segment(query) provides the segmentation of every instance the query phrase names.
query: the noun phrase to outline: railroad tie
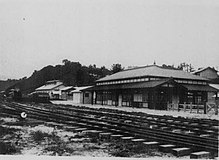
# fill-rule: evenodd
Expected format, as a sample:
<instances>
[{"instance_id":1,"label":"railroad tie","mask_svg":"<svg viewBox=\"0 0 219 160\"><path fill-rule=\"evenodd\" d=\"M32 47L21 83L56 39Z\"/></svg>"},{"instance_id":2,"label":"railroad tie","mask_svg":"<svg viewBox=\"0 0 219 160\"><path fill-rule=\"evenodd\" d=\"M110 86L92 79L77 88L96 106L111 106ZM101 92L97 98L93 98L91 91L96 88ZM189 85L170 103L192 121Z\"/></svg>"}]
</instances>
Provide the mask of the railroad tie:
<instances>
[{"instance_id":1,"label":"railroad tie","mask_svg":"<svg viewBox=\"0 0 219 160\"><path fill-rule=\"evenodd\" d=\"M166 122L164 123L165 122L160 122L159 125L164 126L168 125L167 124Z\"/></svg>"},{"instance_id":2,"label":"railroad tie","mask_svg":"<svg viewBox=\"0 0 219 160\"><path fill-rule=\"evenodd\" d=\"M124 123L131 124L133 122L130 120L125 120Z\"/></svg>"},{"instance_id":3,"label":"railroad tie","mask_svg":"<svg viewBox=\"0 0 219 160\"><path fill-rule=\"evenodd\" d=\"M177 156L178 157L189 155L191 153L191 149L189 148L183 147L185 148L173 148L172 151L173 155Z\"/></svg>"},{"instance_id":4,"label":"railroad tie","mask_svg":"<svg viewBox=\"0 0 219 160\"><path fill-rule=\"evenodd\" d=\"M106 132L102 133L100 133L99 136L100 140L105 140L103 141L107 140L108 141L109 140L111 135L112 135L112 133Z\"/></svg>"},{"instance_id":5,"label":"railroad tie","mask_svg":"<svg viewBox=\"0 0 219 160\"><path fill-rule=\"evenodd\" d=\"M82 132L88 129L86 128L75 128L74 131L78 132Z\"/></svg>"},{"instance_id":6,"label":"railroad tie","mask_svg":"<svg viewBox=\"0 0 219 160\"><path fill-rule=\"evenodd\" d=\"M194 127L196 126L199 126L199 123L192 123L189 125Z\"/></svg>"},{"instance_id":7,"label":"railroad tie","mask_svg":"<svg viewBox=\"0 0 219 160\"><path fill-rule=\"evenodd\" d=\"M117 133L122 131L118 129L117 129L111 129L112 132L116 132Z\"/></svg>"},{"instance_id":8,"label":"railroad tie","mask_svg":"<svg viewBox=\"0 0 219 160\"><path fill-rule=\"evenodd\" d=\"M174 123L178 123L177 124L181 123L181 121L174 121Z\"/></svg>"},{"instance_id":9,"label":"railroad tie","mask_svg":"<svg viewBox=\"0 0 219 160\"><path fill-rule=\"evenodd\" d=\"M143 145L147 147L147 148L154 149L158 147L159 143L160 142L152 141L150 142L143 142Z\"/></svg>"},{"instance_id":10,"label":"railroad tie","mask_svg":"<svg viewBox=\"0 0 219 160\"><path fill-rule=\"evenodd\" d=\"M169 126L169 127L174 128L178 127L178 125L172 124L170 125Z\"/></svg>"},{"instance_id":11,"label":"railroad tie","mask_svg":"<svg viewBox=\"0 0 219 160\"><path fill-rule=\"evenodd\" d=\"M170 130L170 128L168 127L160 127L161 130Z\"/></svg>"},{"instance_id":12,"label":"railroad tie","mask_svg":"<svg viewBox=\"0 0 219 160\"><path fill-rule=\"evenodd\" d=\"M98 134L102 132L103 131L93 130L87 130L86 133L88 136L93 137L98 137L100 135Z\"/></svg>"},{"instance_id":13,"label":"railroad tie","mask_svg":"<svg viewBox=\"0 0 219 160\"><path fill-rule=\"evenodd\" d=\"M117 140L121 138L122 137L124 136L119 134L114 134L112 135L111 136L111 140Z\"/></svg>"},{"instance_id":14,"label":"railroad tie","mask_svg":"<svg viewBox=\"0 0 219 160\"><path fill-rule=\"evenodd\" d=\"M77 129L79 127L73 126L65 126L65 130L70 131Z\"/></svg>"},{"instance_id":15,"label":"railroad tie","mask_svg":"<svg viewBox=\"0 0 219 160\"><path fill-rule=\"evenodd\" d=\"M210 134L216 133L212 130L205 130L205 132L209 133Z\"/></svg>"},{"instance_id":16,"label":"railroad tie","mask_svg":"<svg viewBox=\"0 0 219 160\"><path fill-rule=\"evenodd\" d=\"M82 126L87 126L87 123L77 123L77 125Z\"/></svg>"},{"instance_id":17,"label":"railroad tie","mask_svg":"<svg viewBox=\"0 0 219 160\"><path fill-rule=\"evenodd\" d=\"M175 120L169 119L171 120L167 120L167 122L171 123Z\"/></svg>"},{"instance_id":18,"label":"railroad tie","mask_svg":"<svg viewBox=\"0 0 219 160\"><path fill-rule=\"evenodd\" d=\"M210 153L211 152L201 151L199 152L191 153L190 155L190 159L210 159L211 158Z\"/></svg>"},{"instance_id":19,"label":"railroad tie","mask_svg":"<svg viewBox=\"0 0 219 160\"><path fill-rule=\"evenodd\" d=\"M218 131L219 130L219 126L212 126L211 128Z\"/></svg>"},{"instance_id":20,"label":"railroad tie","mask_svg":"<svg viewBox=\"0 0 219 160\"><path fill-rule=\"evenodd\" d=\"M189 125L190 122L186 121L184 121L183 124L185 125Z\"/></svg>"},{"instance_id":21,"label":"railroad tie","mask_svg":"<svg viewBox=\"0 0 219 160\"><path fill-rule=\"evenodd\" d=\"M131 140L135 137L121 137L122 142L126 143L131 142Z\"/></svg>"},{"instance_id":22,"label":"railroad tie","mask_svg":"<svg viewBox=\"0 0 219 160\"><path fill-rule=\"evenodd\" d=\"M161 122L166 122L166 119L160 119Z\"/></svg>"},{"instance_id":23,"label":"railroad tie","mask_svg":"<svg viewBox=\"0 0 219 160\"><path fill-rule=\"evenodd\" d=\"M171 150L177 146L171 144L167 144L165 145L159 145L159 151L163 152L167 152L167 153L171 152Z\"/></svg>"},{"instance_id":24,"label":"railroad tie","mask_svg":"<svg viewBox=\"0 0 219 160\"><path fill-rule=\"evenodd\" d=\"M211 137L211 135L209 134L201 134L200 137L207 138Z\"/></svg>"},{"instance_id":25,"label":"railroad tie","mask_svg":"<svg viewBox=\"0 0 219 160\"><path fill-rule=\"evenodd\" d=\"M181 133L183 132L179 129L173 129L172 132L175 133Z\"/></svg>"},{"instance_id":26,"label":"railroad tie","mask_svg":"<svg viewBox=\"0 0 219 160\"><path fill-rule=\"evenodd\" d=\"M153 129L154 128L158 128L158 125L150 125L149 128Z\"/></svg>"},{"instance_id":27,"label":"railroad tie","mask_svg":"<svg viewBox=\"0 0 219 160\"><path fill-rule=\"evenodd\" d=\"M200 125L204 128L209 128L211 126L208 124L202 124Z\"/></svg>"},{"instance_id":28,"label":"railroad tie","mask_svg":"<svg viewBox=\"0 0 219 160\"><path fill-rule=\"evenodd\" d=\"M144 139L132 139L131 141L135 144L140 145L138 144L143 144L141 143L147 141Z\"/></svg>"},{"instance_id":29,"label":"railroad tie","mask_svg":"<svg viewBox=\"0 0 219 160\"><path fill-rule=\"evenodd\" d=\"M191 135L195 135L195 132L190 131L186 131L183 133Z\"/></svg>"}]
</instances>

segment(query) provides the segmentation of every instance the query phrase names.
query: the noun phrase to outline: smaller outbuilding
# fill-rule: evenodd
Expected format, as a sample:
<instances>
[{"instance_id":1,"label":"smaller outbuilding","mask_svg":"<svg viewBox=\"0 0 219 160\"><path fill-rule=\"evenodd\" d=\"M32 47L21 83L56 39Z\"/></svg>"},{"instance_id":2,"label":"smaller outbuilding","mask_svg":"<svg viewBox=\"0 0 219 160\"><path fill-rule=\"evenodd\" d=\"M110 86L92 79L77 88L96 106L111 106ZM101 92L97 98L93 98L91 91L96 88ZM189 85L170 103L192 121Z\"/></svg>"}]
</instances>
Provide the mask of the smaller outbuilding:
<instances>
[{"instance_id":1,"label":"smaller outbuilding","mask_svg":"<svg viewBox=\"0 0 219 160\"><path fill-rule=\"evenodd\" d=\"M197 75L211 80L214 79L215 79L219 77L217 73L218 71L213 68L209 67L205 67L207 68L201 68L194 72L192 73L195 75Z\"/></svg>"},{"instance_id":2,"label":"smaller outbuilding","mask_svg":"<svg viewBox=\"0 0 219 160\"><path fill-rule=\"evenodd\" d=\"M92 99L92 95L90 91L84 91L87 89L91 87L92 86L85 86L81 87L74 87L75 90L73 90L70 92L72 97L71 96L71 101L72 99L73 103L77 103L80 104L78 103L85 104L91 104Z\"/></svg>"},{"instance_id":3,"label":"smaller outbuilding","mask_svg":"<svg viewBox=\"0 0 219 160\"><path fill-rule=\"evenodd\" d=\"M61 99L64 100L68 100L72 98L71 90L72 91L76 89L72 86L68 86L61 89Z\"/></svg>"},{"instance_id":4,"label":"smaller outbuilding","mask_svg":"<svg viewBox=\"0 0 219 160\"><path fill-rule=\"evenodd\" d=\"M214 103L215 102L218 106L219 104L219 92L215 93L217 94L212 94L211 96L213 97L211 97ZM215 88L219 91L219 84L210 84L211 87Z\"/></svg>"}]
</instances>

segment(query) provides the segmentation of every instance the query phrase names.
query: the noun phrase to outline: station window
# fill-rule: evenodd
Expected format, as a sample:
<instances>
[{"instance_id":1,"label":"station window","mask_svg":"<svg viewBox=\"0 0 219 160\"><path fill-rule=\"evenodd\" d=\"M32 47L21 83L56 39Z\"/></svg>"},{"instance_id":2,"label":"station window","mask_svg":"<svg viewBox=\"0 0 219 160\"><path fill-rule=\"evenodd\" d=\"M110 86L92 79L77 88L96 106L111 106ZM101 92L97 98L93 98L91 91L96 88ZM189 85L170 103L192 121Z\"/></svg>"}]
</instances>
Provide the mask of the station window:
<instances>
[{"instance_id":1,"label":"station window","mask_svg":"<svg viewBox=\"0 0 219 160\"><path fill-rule=\"evenodd\" d=\"M192 81L189 81L186 83L191 84L192 84Z\"/></svg>"},{"instance_id":2,"label":"station window","mask_svg":"<svg viewBox=\"0 0 219 160\"><path fill-rule=\"evenodd\" d=\"M185 84L189 82L185 80L183 80L182 83L186 83Z\"/></svg>"},{"instance_id":3,"label":"station window","mask_svg":"<svg viewBox=\"0 0 219 160\"><path fill-rule=\"evenodd\" d=\"M85 97L89 97L89 93L85 93Z\"/></svg>"},{"instance_id":4,"label":"station window","mask_svg":"<svg viewBox=\"0 0 219 160\"><path fill-rule=\"evenodd\" d=\"M134 94L134 102L142 102L142 94Z\"/></svg>"},{"instance_id":5,"label":"station window","mask_svg":"<svg viewBox=\"0 0 219 160\"><path fill-rule=\"evenodd\" d=\"M193 98L194 94L192 92L188 92L187 96L188 100L188 103L193 103Z\"/></svg>"},{"instance_id":6,"label":"station window","mask_svg":"<svg viewBox=\"0 0 219 160\"><path fill-rule=\"evenodd\" d=\"M142 96L142 101L144 102L148 102L148 93L144 93Z\"/></svg>"},{"instance_id":7,"label":"station window","mask_svg":"<svg viewBox=\"0 0 219 160\"><path fill-rule=\"evenodd\" d=\"M177 83L182 83L182 81L180 80L176 80Z\"/></svg>"},{"instance_id":8,"label":"station window","mask_svg":"<svg viewBox=\"0 0 219 160\"><path fill-rule=\"evenodd\" d=\"M193 84L198 84L198 82L197 81L193 81Z\"/></svg>"},{"instance_id":9,"label":"station window","mask_svg":"<svg viewBox=\"0 0 219 160\"><path fill-rule=\"evenodd\" d=\"M204 84L200 81L198 81L198 84Z\"/></svg>"}]
</instances>

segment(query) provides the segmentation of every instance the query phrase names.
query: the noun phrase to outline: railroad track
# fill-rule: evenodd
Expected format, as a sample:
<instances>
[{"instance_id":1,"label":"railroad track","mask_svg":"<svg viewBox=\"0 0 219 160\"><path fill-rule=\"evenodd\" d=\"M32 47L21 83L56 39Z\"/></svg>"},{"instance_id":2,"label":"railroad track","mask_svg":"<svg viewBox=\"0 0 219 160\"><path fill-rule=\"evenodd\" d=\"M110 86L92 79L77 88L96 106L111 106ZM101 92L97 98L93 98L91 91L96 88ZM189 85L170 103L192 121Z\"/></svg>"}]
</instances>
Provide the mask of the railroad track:
<instances>
[{"instance_id":1,"label":"railroad track","mask_svg":"<svg viewBox=\"0 0 219 160\"><path fill-rule=\"evenodd\" d=\"M210 152L216 156L218 152L218 121L205 120L201 121L197 120L186 119L181 117L159 116L152 115L139 113L133 113L121 111L116 112L112 110L108 109L93 109L85 107L78 107L80 108L65 106L58 105L34 106L30 106L22 104L12 103L5 103L1 105L1 111L7 113L16 115L23 111L28 112L28 117L47 121L51 121L68 125L76 125L90 129L96 129L100 130L104 132L109 132L113 134L120 134L126 136L131 136L137 138L141 138L147 140L153 140L158 142L161 144L172 144L176 146L181 147L191 148L192 152L204 150ZM189 128L191 129L190 133L182 132L173 132L174 130L179 129L187 129ZM199 137L202 135L209 135L206 137ZM162 129L165 128L169 130Z\"/></svg>"}]
</instances>

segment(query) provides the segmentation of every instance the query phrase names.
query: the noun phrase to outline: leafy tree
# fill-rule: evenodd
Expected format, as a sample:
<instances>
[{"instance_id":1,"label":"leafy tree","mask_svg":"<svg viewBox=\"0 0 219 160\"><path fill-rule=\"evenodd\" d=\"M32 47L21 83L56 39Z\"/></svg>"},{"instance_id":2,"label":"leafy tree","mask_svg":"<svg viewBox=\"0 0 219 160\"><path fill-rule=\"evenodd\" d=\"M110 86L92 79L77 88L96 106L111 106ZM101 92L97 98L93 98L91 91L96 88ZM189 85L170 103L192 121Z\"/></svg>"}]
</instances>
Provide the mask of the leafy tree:
<instances>
[{"instance_id":1,"label":"leafy tree","mask_svg":"<svg viewBox=\"0 0 219 160\"><path fill-rule=\"evenodd\" d=\"M190 64L188 64L184 62L182 63L180 63L177 68L181 70L183 70L187 72L194 72L195 71L193 66Z\"/></svg>"},{"instance_id":2,"label":"leafy tree","mask_svg":"<svg viewBox=\"0 0 219 160\"><path fill-rule=\"evenodd\" d=\"M111 71L113 74L121 71L124 70L124 69L121 64L120 64L116 63L118 64L113 64L111 68Z\"/></svg>"},{"instance_id":3,"label":"leafy tree","mask_svg":"<svg viewBox=\"0 0 219 160\"><path fill-rule=\"evenodd\" d=\"M169 65L163 64L162 67L168 69L178 69L173 66L175 65Z\"/></svg>"}]
</instances>

